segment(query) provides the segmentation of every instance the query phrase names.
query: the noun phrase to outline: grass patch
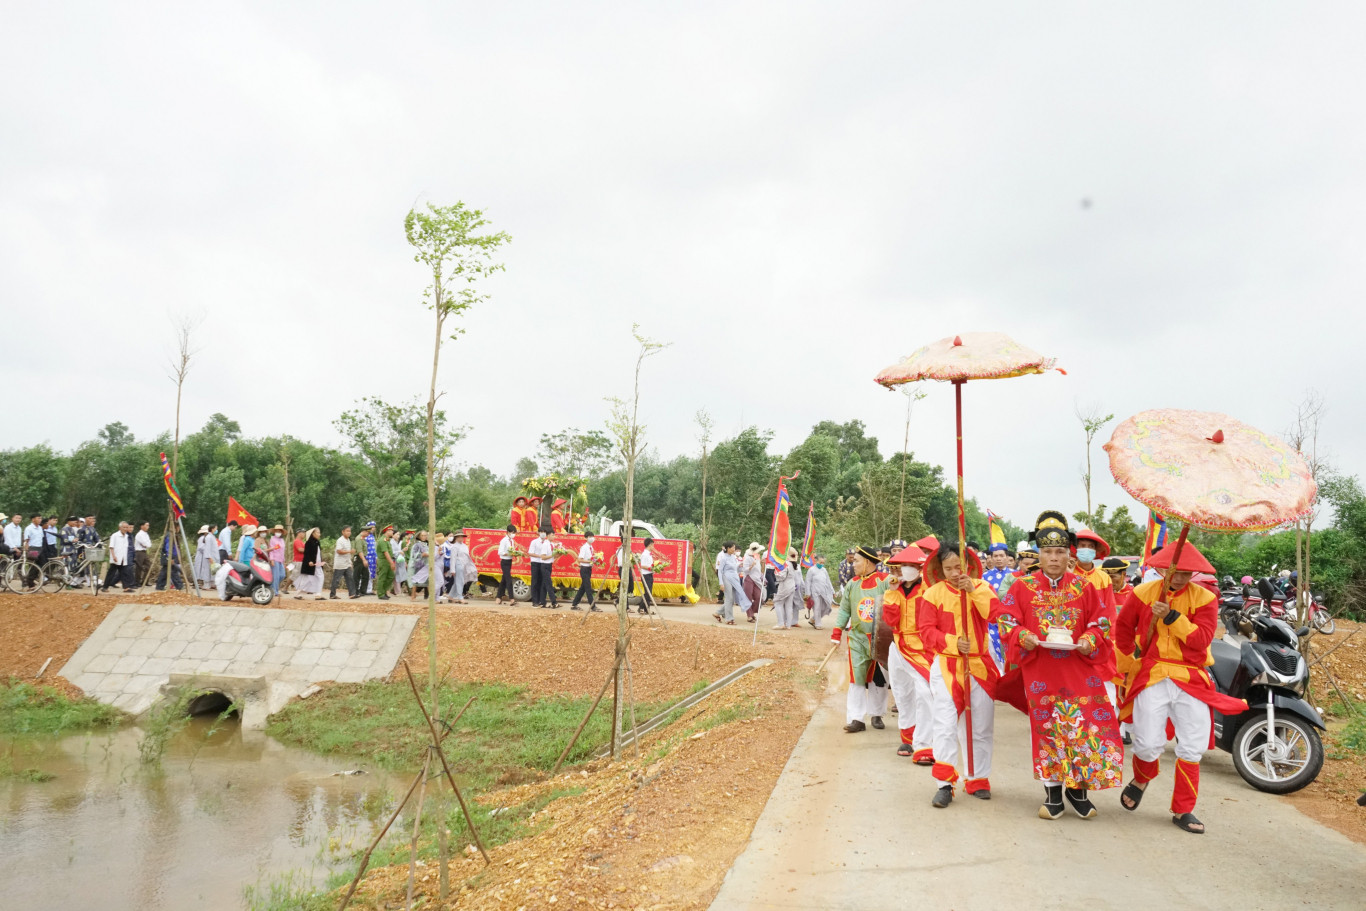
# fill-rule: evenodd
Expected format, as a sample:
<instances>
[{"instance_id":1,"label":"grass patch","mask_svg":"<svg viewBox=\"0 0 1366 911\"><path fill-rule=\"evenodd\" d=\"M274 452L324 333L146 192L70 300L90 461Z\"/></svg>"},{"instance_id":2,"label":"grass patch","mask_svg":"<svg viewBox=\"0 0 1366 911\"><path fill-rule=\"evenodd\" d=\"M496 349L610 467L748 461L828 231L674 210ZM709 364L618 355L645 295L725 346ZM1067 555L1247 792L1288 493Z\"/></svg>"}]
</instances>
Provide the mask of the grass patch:
<instances>
[{"instance_id":1,"label":"grass patch","mask_svg":"<svg viewBox=\"0 0 1366 911\"><path fill-rule=\"evenodd\" d=\"M52 780L56 775L32 767L20 768L16 767L11 756L0 757L0 781L7 780L24 781L32 783L40 783Z\"/></svg>"},{"instance_id":2,"label":"grass patch","mask_svg":"<svg viewBox=\"0 0 1366 911\"><path fill-rule=\"evenodd\" d=\"M1366 718L1356 714L1346 724L1336 738L1338 744L1341 748L1359 756L1366 755Z\"/></svg>"},{"instance_id":3,"label":"grass patch","mask_svg":"<svg viewBox=\"0 0 1366 911\"><path fill-rule=\"evenodd\" d=\"M495 683L462 683L445 687L438 696L441 717L452 717L471 696L477 698L442 746L461 784L480 790L532 780L538 772L550 770L591 703L589 698L533 697L520 687ZM334 686L304 701L295 702L272 717L267 731L276 738L324 754L340 754L364 758L387 770L414 770L420 767L430 735L407 683L372 681L363 684ZM571 763L588 758L607 741L610 731L610 701L601 703L566 761ZM636 715L641 721L664 709L664 703L638 703Z\"/></svg>"},{"instance_id":4,"label":"grass patch","mask_svg":"<svg viewBox=\"0 0 1366 911\"><path fill-rule=\"evenodd\" d=\"M89 698L71 699L55 688L22 682L15 677L0 681L0 734L15 735L52 735L98 728L107 728L119 725L126 717L118 710Z\"/></svg>"}]
</instances>

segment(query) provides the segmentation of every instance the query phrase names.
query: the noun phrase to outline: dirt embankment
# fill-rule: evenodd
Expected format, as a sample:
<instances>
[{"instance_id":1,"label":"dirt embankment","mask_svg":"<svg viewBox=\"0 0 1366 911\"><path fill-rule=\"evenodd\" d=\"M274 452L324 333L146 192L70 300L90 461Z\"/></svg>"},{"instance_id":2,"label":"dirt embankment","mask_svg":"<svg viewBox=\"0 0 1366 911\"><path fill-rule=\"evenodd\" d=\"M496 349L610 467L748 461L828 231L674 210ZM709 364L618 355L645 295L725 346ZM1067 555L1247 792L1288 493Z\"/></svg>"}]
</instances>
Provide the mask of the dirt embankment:
<instances>
[{"instance_id":1,"label":"dirt embankment","mask_svg":"<svg viewBox=\"0 0 1366 911\"><path fill-rule=\"evenodd\" d=\"M1324 738L1327 757L1322 771L1316 780L1303 790L1287 797L1303 813L1361 843L1366 843L1366 807L1357 806L1356 800L1366 788L1366 756L1346 750L1340 742L1347 718L1330 716L1326 720L1330 730ZM1322 658L1321 664L1311 667L1312 703L1325 709L1339 705L1343 696L1355 702L1357 711L1366 714L1366 626L1340 621L1333 636L1316 636L1311 644L1313 658ZM1330 681L1330 676L1341 690L1341 697Z\"/></svg>"}]
</instances>

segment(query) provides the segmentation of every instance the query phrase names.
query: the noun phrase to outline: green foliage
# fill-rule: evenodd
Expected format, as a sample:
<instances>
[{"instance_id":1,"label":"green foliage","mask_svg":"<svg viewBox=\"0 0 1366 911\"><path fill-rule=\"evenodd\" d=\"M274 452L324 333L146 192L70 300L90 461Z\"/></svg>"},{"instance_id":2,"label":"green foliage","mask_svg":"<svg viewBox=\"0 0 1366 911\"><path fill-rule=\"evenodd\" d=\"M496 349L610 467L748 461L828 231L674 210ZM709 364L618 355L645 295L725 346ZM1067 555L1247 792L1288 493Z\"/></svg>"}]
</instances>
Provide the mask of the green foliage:
<instances>
[{"instance_id":1,"label":"green foliage","mask_svg":"<svg viewBox=\"0 0 1366 911\"><path fill-rule=\"evenodd\" d=\"M9 780L33 783L42 783L54 779L56 775L33 767L18 768L14 765L12 756L0 756L0 781Z\"/></svg>"},{"instance_id":2,"label":"green foliage","mask_svg":"<svg viewBox=\"0 0 1366 911\"><path fill-rule=\"evenodd\" d=\"M141 724L143 735L139 743L139 759L143 765L155 769L159 769L167 747L172 739L188 725L190 718L188 711L191 703L206 691L190 683L178 687L155 705L144 717ZM220 720L234 710L231 706L220 715Z\"/></svg>"},{"instance_id":3,"label":"green foliage","mask_svg":"<svg viewBox=\"0 0 1366 911\"><path fill-rule=\"evenodd\" d=\"M460 768L462 778L476 788L486 788L512 769L549 770L590 704L588 698L530 697L523 688L502 684L465 683L444 687L439 696L443 716L451 716L472 696L478 697L443 746L453 769ZM268 731L273 736L321 753L361 756L386 769L414 769L420 766L430 736L407 683L373 681L358 685L334 687L305 701L294 703L272 717ZM596 712L567 761L579 761L607 742L611 712ZM637 717L648 717L662 709L663 704L639 704Z\"/></svg>"},{"instance_id":4,"label":"green foliage","mask_svg":"<svg viewBox=\"0 0 1366 911\"><path fill-rule=\"evenodd\" d=\"M117 726L126 717L118 710L89 698L71 699L58 690L50 687L25 683L15 678L0 681L0 734L13 735L43 734L52 735Z\"/></svg>"},{"instance_id":5,"label":"green foliage","mask_svg":"<svg viewBox=\"0 0 1366 911\"><path fill-rule=\"evenodd\" d=\"M1101 503L1096 509L1088 528L1097 533L1110 545L1112 553L1116 555L1141 555L1144 547L1146 529L1135 522L1131 516L1127 505L1119 507L1111 516L1106 516L1107 505ZM1073 516L1073 520L1085 526L1087 519L1085 511L1077 511Z\"/></svg>"},{"instance_id":6,"label":"green foliage","mask_svg":"<svg viewBox=\"0 0 1366 911\"><path fill-rule=\"evenodd\" d=\"M1338 735L1336 739L1339 746L1359 756L1366 756L1366 717L1359 714L1354 714Z\"/></svg>"}]
</instances>

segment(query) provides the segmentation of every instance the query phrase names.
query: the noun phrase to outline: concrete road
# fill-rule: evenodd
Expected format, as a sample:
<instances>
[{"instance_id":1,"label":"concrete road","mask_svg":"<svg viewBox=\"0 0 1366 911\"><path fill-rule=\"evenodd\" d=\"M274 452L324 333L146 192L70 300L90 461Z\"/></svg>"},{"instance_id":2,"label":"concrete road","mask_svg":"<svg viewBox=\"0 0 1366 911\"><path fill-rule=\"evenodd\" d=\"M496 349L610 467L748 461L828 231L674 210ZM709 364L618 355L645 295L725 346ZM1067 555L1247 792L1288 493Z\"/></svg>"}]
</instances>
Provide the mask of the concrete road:
<instances>
[{"instance_id":1,"label":"concrete road","mask_svg":"<svg viewBox=\"0 0 1366 911\"><path fill-rule=\"evenodd\" d=\"M1119 788L1096 795L1101 816L1087 822L1070 814L1053 822L1036 818L1043 790L1030 776L1028 727L1024 715L998 704L992 801L979 801L960 792L947 810L929 806L935 787L929 770L894 754L898 740L892 728L853 735L842 733L845 691L832 685L796 747L746 847L726 877L712 911L935 909L1198 909L1366 908L1366 848L1311 820L1280 799L1254 791L1238 777L1227 753L1210 752L1202 765L1202 791L1197 813L1209 830L1204 836L1184 833L1170 823L1171 753L1163 757L1163 772L1139 810L1132 814L1119 807Z\"/></svg>"}]
</instances>

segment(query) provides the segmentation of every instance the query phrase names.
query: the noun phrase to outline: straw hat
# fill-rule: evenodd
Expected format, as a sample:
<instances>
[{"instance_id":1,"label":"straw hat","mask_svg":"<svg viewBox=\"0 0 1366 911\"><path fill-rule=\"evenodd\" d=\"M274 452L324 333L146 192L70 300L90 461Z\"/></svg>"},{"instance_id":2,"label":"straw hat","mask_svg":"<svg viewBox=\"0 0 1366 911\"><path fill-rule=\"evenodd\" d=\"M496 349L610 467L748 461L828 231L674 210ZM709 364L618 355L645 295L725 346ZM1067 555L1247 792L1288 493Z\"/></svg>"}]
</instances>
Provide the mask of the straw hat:
<instances>
[{"instance_id":1,"label":"straw hat","mask_svg":"<svg viewBox=\"0 0 1366 911\"><path fill-rule=\"evenodd\" d=\"M247 525L241 528L241 534L247 536L254 536L258 530L256 525Z\"/></svg>"},{"instance_id":2,"label":"straw hat","mask_svg":"<svg viewBox=\"0 0 1366 911\"><path fill-rule=\"evenodd\" d=\"M285 530L283 525L278 523L272 527L270 531L278 531L282 532Z\"/></svg>"},{"instance_id":3,"label":"straw hat","mask_svg":"<svg viewBox=\"0 0 1366 911\"><path fill-rule=\"evenodd\" d=\"M199 535L207 534L209 530L209 526L207 524L201 526L197 533Z\"/></svg>"}]
</instances>

